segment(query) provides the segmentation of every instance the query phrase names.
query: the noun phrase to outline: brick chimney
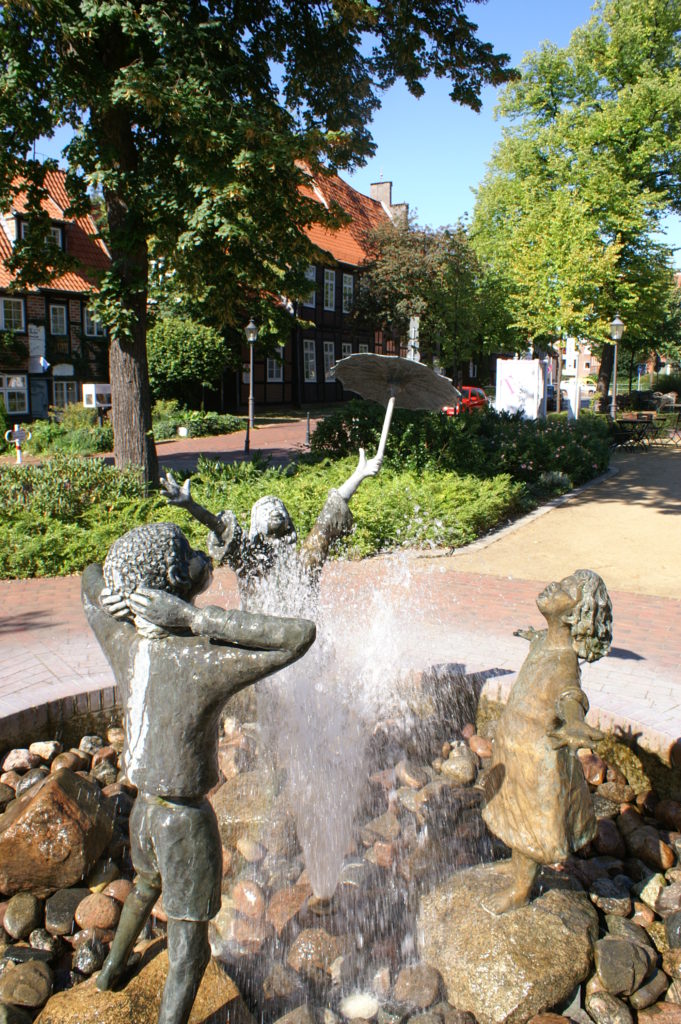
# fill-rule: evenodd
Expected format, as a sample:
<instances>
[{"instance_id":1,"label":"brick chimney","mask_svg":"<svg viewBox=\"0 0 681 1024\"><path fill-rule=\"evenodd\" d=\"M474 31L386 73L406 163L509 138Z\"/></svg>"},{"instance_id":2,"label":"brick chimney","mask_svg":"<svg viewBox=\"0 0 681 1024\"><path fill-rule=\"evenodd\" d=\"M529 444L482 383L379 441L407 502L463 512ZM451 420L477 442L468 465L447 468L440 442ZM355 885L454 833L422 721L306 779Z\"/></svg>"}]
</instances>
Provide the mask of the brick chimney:
<instances>
[{"instance_id":1,"label":"brick chimney","mask_svg":"<svg viewBox=\"0 0 681 1024\"><path fill-rule=\"evenodd\" d=\"M408 218L409 207L407 203L392 204L392 181L381 181L371 184L371 198L381 203L392 221L397 226L407 226Z\"/></svg>"}]
</instances>

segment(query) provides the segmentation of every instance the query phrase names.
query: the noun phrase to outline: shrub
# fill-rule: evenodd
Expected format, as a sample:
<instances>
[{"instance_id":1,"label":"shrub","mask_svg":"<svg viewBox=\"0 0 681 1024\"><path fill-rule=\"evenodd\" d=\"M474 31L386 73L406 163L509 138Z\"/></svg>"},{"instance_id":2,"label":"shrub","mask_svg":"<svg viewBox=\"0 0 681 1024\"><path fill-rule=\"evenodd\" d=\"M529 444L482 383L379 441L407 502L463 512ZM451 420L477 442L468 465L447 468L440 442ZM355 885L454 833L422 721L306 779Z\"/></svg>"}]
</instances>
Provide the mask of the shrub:
<instances>
[{"instance_id":1,"label":"shrub","mask_svg":"<svg viewBox=\"0 0 681 1024\"><path fill-rule=\"evenodd\" d=\"M80 572L90 561L102 561L115 537L144 522L177 521L193 545L205 548L206 530L185 512L170 505L158 494L144 499L141 478L131 471L122 472L98 460L58 457L39 465L0 467L0 501L9 512L0 525L0 577L7 578ZM396 546L435 545L460 546L528 507L528 488L504 475L488 480L430 469L386 470L359 490L353 501L356 530L340 546L349 556L358 557ZM279 495L287 505L301 538L308 534L331 488L340 485L356 467L356 456L340 460L324 460L292 470L269 468L262 460L233 465L201 459L191 487L196 500L214 512L231 508L247 528L254 500L270 492Z\"/></svg>"},{"instance_id":2,"label":"shrub","mask_svg":"<svg viewBox=\"0 0 681 1024\"><path fill-rule=\"evenodd\" d=\"M63 453L83 455L111 451L113 447L113 430L111 424L106 420L102 426L98 425L96 411L75 403L62 408L51 408L49 420L37 420L24 427L31 432L31 440L25 443L27 451L32 454L48 453L53 454Z\"/></svg>"},{"instance_id":3,"label":"shrub","mask_svg":"<svg viewBox=\"0 0 681 1024\"><path fill-rule=\"evenodd\" d=\"M156 440L166 440L176 437L178 427L185 426L189 437L207 436L230 433L242 428L242 421L237 417L227 414L219 414L215 412L204 412L184 409L176 399L157 400L152 410L153 433Z\"/></svg>"},{"instance_id":4,"label":"shrub","mask_svg":"<svg viewBox=\"0 0 681 1024\"><path fill-rule=\"evenodd\" d=\"M422 470L428 468L461 473L470 473L487 478L504 473L533 487L538 485L541 473L556 471L566 475L573 484L581 484L607 468L609 457L607 420L585 412L577 421L569 422L564 414L553 415L545 420L529 421L519 416L486 410L450 418L436 413L416 413L396 409L386 448L386 464ZM383 408L374 404L354 401L334 412L319 424L311 440L311 450L317 454L340 458L362 446L372 453L377 446L384 414Z\"/></svg>"}]
</instances>

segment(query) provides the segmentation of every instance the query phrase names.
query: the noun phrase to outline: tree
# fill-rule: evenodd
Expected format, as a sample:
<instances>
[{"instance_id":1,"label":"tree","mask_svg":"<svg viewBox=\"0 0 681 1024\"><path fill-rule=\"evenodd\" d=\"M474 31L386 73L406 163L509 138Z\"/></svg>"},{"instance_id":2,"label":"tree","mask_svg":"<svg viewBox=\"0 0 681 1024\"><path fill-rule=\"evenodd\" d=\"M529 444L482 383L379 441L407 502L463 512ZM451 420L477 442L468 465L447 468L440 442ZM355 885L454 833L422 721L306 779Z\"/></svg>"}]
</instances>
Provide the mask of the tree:
<instances>
[{"instance_id":1,"label":"tree","mask_svg":"<svg viewBox=\"0 0 681 1024\"><path fill-rule=\"evenodd\" d=\"M412 224L404 226L381 225L366 236L365 245L368 256L362 270L355 314L360 321L368 325L380 324L402 337L406 335L411 317L418 316L421 353L427 358L438 358L444 366L453 366L460 360L489 347L498 332L492 326L498 311L492 297L494 293L470 244L463 224L433 230Z\"/></svg>"},{"instance_id":2,"label":"tree","mask_svg":"<svg viewBox=\"0 0 681 1024\"><path fill-rule=\"evenodd\" d=\"M88 204L88 187L101 193L113 269L102 278L96 314L111 332L110 357L116 462L142 465L148 480L157 476L151 432L145 343L149 254L162 274L177 280L232 322L249 298L303 294L309 251L303 228L314 220L334 221L335 211L324 211L304 193L305 164L317 172L361 162L373 149L368 124L381 90L401 77L415 96L423 92L422 82L430 73L450 79L452 99L478 109L481 86L509 79L508 59L478 39L461 0L400 0L384 5L375 0L332 0L314 5L304 0L164 0L151 4L128 0L93 3L88 0L8 0L0 16L0 119L3 125L0 152L0 201L6 206L18 175L29 183L28 215L39 223L42 167L29 157L35 140L68 123L77 133L64 151L71 168L68 184L75 212ZM28 240L14 252L21 285L46 284L49 262Z\"/></svg>"},{"instance_id":3,"label":"tree","mask_svg":"<svg viewBox=\"0 0 681 1024\"><path fill-rule=\"evenodd\" d=\"M147 333L147 347L150 387L154 397L186 399L188 392L194 388L215 387L230 360L230 353L224 337L213 328L191 320L177 317L157 320Z\"/></svg>"},{"instance_id":4,"label":"tree","mask_svg":"<svg viewBox=\"0 0 681 1024\"><path fill-rule=\"evenodd\" d=\"M668 293L671 276L671 251L654 237L664 210L681 208L681 8L664 0L609 0L573 37L565 50L549 44L524 58L521 77L505 89L499 111L511 120L478 193L472 233L473 244L485 264L494 267L502 279L515 325L531 340L574 335L588 338L603 352L601 390L607 392L612 360L608 324L617 311L623 316L631 343L645 336L651 344L659 327L660 300Z\"/></svg>"}]
</instances>

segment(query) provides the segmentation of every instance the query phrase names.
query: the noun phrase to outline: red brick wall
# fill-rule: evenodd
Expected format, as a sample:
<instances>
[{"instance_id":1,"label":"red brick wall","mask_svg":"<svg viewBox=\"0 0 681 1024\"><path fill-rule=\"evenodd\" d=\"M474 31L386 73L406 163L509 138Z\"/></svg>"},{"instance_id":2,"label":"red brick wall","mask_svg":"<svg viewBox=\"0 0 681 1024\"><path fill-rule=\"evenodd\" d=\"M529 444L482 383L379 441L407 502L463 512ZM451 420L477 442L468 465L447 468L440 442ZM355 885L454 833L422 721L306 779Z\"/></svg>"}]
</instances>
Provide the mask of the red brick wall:
<instances>
[{"instance_id":1,"label":"red brick wall","mask_svg":"<svg viewBox=\"0 0 681 1024\"><path fill-rule=\"evenodd\" d=\"M29 295L27 299L27 319L32 322L39 321L43 321L45 318L45 299L41 296Z\"/></svg>"}]
</instances>

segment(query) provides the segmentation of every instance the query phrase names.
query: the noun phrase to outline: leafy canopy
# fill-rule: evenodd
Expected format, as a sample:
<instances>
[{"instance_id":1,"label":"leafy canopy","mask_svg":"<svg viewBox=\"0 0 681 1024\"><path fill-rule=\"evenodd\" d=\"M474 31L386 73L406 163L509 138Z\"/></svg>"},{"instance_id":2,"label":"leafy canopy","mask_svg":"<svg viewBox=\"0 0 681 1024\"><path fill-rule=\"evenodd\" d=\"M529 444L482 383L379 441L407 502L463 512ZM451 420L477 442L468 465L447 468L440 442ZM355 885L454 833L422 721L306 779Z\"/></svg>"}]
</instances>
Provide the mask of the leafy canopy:
<instances>
[{"instance_id":1,"label":"leafy canopy","mask_svg":"<svg viewBox=\"0 0 681 1024\"><path fill-rule=\"evenodd\" d=\"M547 44L524 59L520 78L506 88L498 110L510 121L478 193L472 235L477 253L500 276L514 324L533 340L569 334L587 337L598 344L609 340L609 322L618 310L627 325L624 344L646 335L649 343L663 327L672 282L670 250L655 237L663 211L681 209L681 6L664 0L610 0L599 5L594 16L574 33L567 48Z\"/></svg>"},{"instance_id":2,"label":"leafy canopy","mask_svg":"<svg viewBox=\"0 0 681 1024\"><path fill-rule=\"evenodd\" d=\"M187 391L192 385L214 387L221 377L229 361L230 353L224 337L213 328L191 320L177 317L158 320L147 332L147 348L150 384L153 395L158 398L186 398Z\"/></svg>"}]
</instances>

